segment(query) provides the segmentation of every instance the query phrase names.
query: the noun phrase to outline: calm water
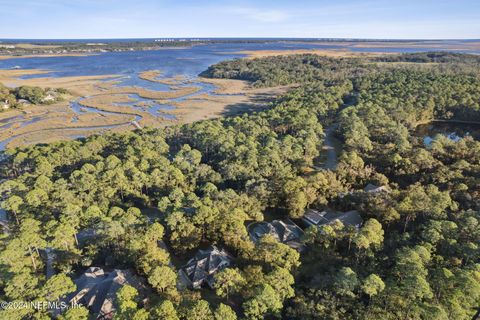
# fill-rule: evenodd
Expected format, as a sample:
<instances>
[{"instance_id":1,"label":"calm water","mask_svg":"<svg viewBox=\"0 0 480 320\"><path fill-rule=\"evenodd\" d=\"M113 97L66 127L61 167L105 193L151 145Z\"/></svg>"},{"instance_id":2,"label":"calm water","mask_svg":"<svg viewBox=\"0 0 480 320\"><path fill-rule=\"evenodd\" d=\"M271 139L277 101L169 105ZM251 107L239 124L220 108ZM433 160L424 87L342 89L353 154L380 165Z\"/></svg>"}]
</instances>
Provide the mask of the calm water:
<instances>
[{"instance_id":1,"label":"calm water","mask_svg":"<svg viewBox=\"0 0 480 320\"><path fill-rule=\"evenodd\" d=\"M467 136L472 136L475 140L480 140L480 125L467 124L455 123L456 122L448 123L440 123L438 122L429 124L421 125L416 128L415 135L423 139L425 146L430 146L437 136L441 135L446 137L455 142Z\"/></svg>"},{"instance_id":2,"label":"calm water","mask_svg":"<svg viewBox=\"0 0 480 320\"><path fill-rule=\"evenodd\" d=\"M104 75L119 75L115 79L119 81L118 86L137 86L153 90L170 91L169 85L143 80L138 77L139 72L150 70L158 70L162 72L160 78L168 78L180 75L190 80L189 85L200 86L201 90L194 94L214 94L215 87L210 84L199 82L197 76L211 65L227 59L240 58L245 56L237 52L245 50L281 50L304 49L342 49L346 46L293 42L280 42L250 43L224 43L201 45L185 48L168 48L152 51L136 51L100 53L89 56L65 57L49 57L17 58L5 60L0 60L0 69L12 69L12 68L49 70L48 74L23 76L23 78L79 76ZM136 100L128 105L133 108L140 108L135 105L141 102L150 104L146 111L159 118L173 118L161 111L169 110L175 107L167 104L159 104L152 100L144 99L137 96L131 96ZM429 48L385 47L383 48L349 48L354 51L412 52L433 50ZM21 126L26 126L38 120L34 119L27 121L21 115L15 119L0 123L0 130L7 129L12 125L12 121L21 123ZM98 110L94 108L80 108L77 102L72 102L71 107L76 114L90 112L108 114L108 112ZM0 150L4 149L7 141L0 141ZM187 97L182 97L171 101L181 101ZM72 122L77 121L74 116ZM142 119L137 117L137 121Z\"/></svg>"},{"instance_id":3,"label":"calm water","mask_svg":"<svg viewBox=\"0 0 480 320\"><path fill-rule=\"evenodd\" d=\"M190 77L195 77L209 66L222 60L243 57L235 52L243 50L279 50L325 48L339 48L339 46L324 46L312 44L294 43L248 43L244 44L218 44L200 45L182 49L178 48L147 51L108 52L90 56L74 57L45 57L10 59L0 61L0 69L6 69L17 67L24 69L33 69L37 68L51 70L50 76L71 76L116 74L124 76L123 85L138 85L166 89L167 86L137 79L137 74L142 71L149 70L160 70L164 72L163 76L168 77L179 75ZM45 75L33 75L32 77L42 77Z\"/></svg>"},{"instance_id":4,"label":"calm water","mask_svg":"<svg viewBox=\"0 0 480 320\"><path fill-rule=\"evenodd\" d=\"M209 66L222 60L242 57L237 51L250 50L281 50L304 49L342 49L346 46L306 43L282 42L270 43L266 43L224 43L192 46L188 48L178 48L149 51L109 52L90 56L74 57L43 57L0 60L0 69L20 68L25 69L42 69L51 70L50 76L70 76L118 74L124 76L122 84L127 85L138 85L158 89L167 89L167 86L137 79L137 74L142 71L149 70L162 70L164 78L179 75L190 77L195 77ZM372 48L349 48L353 51L362 52L380 51L389 52L411 52L432 51L432 48L412 48L396 46L394 47ZM46 75L33 75L29 77L43 77Z\"/></svg>"},{"instance_id":5,"label":"calm water","mask_svg":"<svg viewBox=\"0 0 480 320\"><path fill-rule=\"evenodd\" d=\"M215 86L198 81L197 75L212 65L223 60L244 57L237 51L246 50L279 50L325 48L338 48L334 46L325 46L312 44L279 42L275 43L267 42L265 43L248 43L236 44L228 43L201 45L184 48L174 48L151 51L140 51L110 52L78 57L47 57L17 58L5 60L0 60L0 69L36 69L49 70L49 74L33 75L27 75L22 78L80 76L103 75L118 75L114 78L119 82L118 86L137 86L152 90L167 91L171 90L169 85L144 80L137 77L140 72L150 70L161 70L161 78L168 78L176 76L182 76L190 81L189 85L197 86L202 89L194 94L214 94ZM134 101L126 104L133 109L144 110L159 118L173 119L175 117L163 111L174 109L172 105L159 103L153 100L145 99L133 94ZM37 121L37 119L27 120L22 115L0 123L0 130L6 130L16 123L23 127ZM107 116L114 113L103 111L93 108L81 107L77 101L71 103L71 110L78 115L86 113L100 113ZM0 150L3 150L10 140L0 141ZM193 95L190 95L170 100L176 103ZM149 104L146 108L139 107L138 103ZM78 118L74 116L71 121L75 123ZM140 121L141 117L136 115L135 120ZM111 129L111 126L105 126L104 129Z\"/></svg>"}]
</instances>

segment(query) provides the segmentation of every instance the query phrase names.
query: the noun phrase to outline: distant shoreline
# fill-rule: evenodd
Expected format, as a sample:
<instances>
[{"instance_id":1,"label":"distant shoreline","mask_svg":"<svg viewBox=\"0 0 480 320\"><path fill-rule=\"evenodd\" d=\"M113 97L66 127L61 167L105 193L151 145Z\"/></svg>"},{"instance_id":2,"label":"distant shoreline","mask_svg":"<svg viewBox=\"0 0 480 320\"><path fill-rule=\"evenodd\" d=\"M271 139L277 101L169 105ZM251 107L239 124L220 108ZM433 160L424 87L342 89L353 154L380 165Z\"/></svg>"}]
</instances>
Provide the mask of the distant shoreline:
<instances>
[{"instance_id":1,"label":"distant shoreline","mask_svg":"<svg viewBox=\"0 0 480 320\"><path fill-rule=\"evenodd\" d=\"M51 53L29 53L21 54L23 53L7 54L2 54L2 51L0 49L0 60L3 60L19 58L39 58L48 57L46 58L53 57L75 57L92 56L99 55L103 53L118 52L135 52L142 51L177 50L189 49L193 46L186 46L184 47L163 47L153 48L131 49L121 49L108 51L94 50L90 52L73 52Z\"/></svg>"},{"instance_id":2,"label":"distant shoreline","mask_svg":"<svg viewBox=\"0 0 480 320\"><path fill-rule=\"evenodd\" d=\"M190 48L195 45L200 45L203 43L197 42L123 42L101 43L71 42L59 42L53 43L45 42L42 44L34 41L28 42L23 41L15 42L0 42L0 56L20 56L66 56L87 55L98 54L107 52L150 51L160 50L183 49Z\"/></svg>"},{"instance_id":3,"label":"distant shoreline","mask_svg":"<svg viewBox=\"0 0 480 320\"><path fill-rule=\"evenodd\" d=\"M131 52L182 49L189 49L196 46L220 43L301 43L317 45L320 47L311 50L311 53L337 57L344 57L381 54L393 52L396 48L400 48L423 51L448 51L472 54L480 54L480 40L406 40L350 39L337 39L267 38L263 39L259 38L237 38L221 39L173 39L155 40L141 39L137 40L129 39L111 40L107 39L99 40L18 40L0 40L0 60L16 58L77 56L86 56L109 52ZM237 52L250 56L267 56L276 55L275 50L263 50L257 53L249 50ZM302 52L298 50L281 50L283 54L310 53L310 52Z\"/></svg>"},{"instance_id":4,"label":"distant shoreline","mask_svg":"<svg viewBox=\"0 0 480 320\"><path fill-rule=\"evenodd\" d=\"M73 57L92 56L100 54L98 53L62 53L60 54L36 54L16 55L0 55L0 60L16 59L21 58L37 58L58 57Z\"/></svg>"}]
</instances>

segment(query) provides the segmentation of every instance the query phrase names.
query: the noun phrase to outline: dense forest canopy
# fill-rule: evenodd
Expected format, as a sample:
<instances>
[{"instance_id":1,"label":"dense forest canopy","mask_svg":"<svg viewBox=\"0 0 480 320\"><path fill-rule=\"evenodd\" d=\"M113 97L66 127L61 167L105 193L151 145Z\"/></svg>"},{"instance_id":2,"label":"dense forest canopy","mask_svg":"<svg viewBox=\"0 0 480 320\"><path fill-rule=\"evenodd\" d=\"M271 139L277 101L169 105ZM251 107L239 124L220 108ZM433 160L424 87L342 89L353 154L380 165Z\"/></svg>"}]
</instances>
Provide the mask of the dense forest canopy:
<instances>
[{"instance_id":1,"label":"dense forest canopy","mask_svg":"<svg viewBox=\"0 0 480 320\"><path fill-rule=\"evenodd\" d=\"M56 300L75 290L73 280L90 266L133 270L148 283L148 300L133 286L125 286L117 293L115 319L259 319L266 318L315 319L471 319L480 304L480 142L470 135L453 140L438 134L429 145L414 133L417 125L435 120L480 122L480 86L478 58L456 54L428 53L373 58L329 58L307 55L226 61L210 67L203 76L249 80L255 86L298 85L264 111L172 127L90 137L86 139L8 150L1 167L3 205L10 217L2 237L0 258L2 301ZM339 222L306 228L302 241L306 249L300 252L268 235L253 243L246 227L253 221L290 218L299 224L306 209L359 210L364 225L357 229ZM211 244L227 249L235 258L234 265L215 274L214 289L189 290L180 285L175 272L199 249ZM326 132L331 127L344 146L333 171L318 164ZM46 318L47 310L1 310L1 319ZM46 279L46 249L55 250L54 276ZM69 309L60 319L88 319L87 309ZM386 186L383 192L367 192L366 185Z\"/></svg>"},{"instance_id":2,"label":"dense forest canopy","mask_svg":"<svg viewBox=\"0 0 480 320\"><path fill-rule=\"evenodd\" d=\"M395 62L405 62L428 63L456 63L474 65L478 66L480 63L480 56L471 54L467 54L447 52L420 52L418 53L413 53L397 55L383 55L372 60L376 61Z\"/></svg>"}]
</instances>

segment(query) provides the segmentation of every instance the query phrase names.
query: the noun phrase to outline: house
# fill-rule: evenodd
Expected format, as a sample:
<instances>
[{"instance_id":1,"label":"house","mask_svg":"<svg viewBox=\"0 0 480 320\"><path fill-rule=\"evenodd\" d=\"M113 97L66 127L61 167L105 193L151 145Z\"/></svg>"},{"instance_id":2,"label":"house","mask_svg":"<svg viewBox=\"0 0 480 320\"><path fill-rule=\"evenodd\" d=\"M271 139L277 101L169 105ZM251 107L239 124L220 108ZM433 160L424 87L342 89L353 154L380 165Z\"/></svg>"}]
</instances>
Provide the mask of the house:
<instances>
[{"instance_id":1,"label":"house","mask_svg":"<svg viewBox=\"0 0 480 320\"><path fill-rule=\"evenodd\" d=\"M332 223L337 220L341 221L344 226L352 226L358 229L362 226L363 222L363 220L360 214L357 210L352 210L350 211L337 214L327 215L326 214L326 218L330 220L331 222Z\"/></svg>"},{"instance_id":2,"label":"house","mask_svg":"<svg viewBox=\"0 0 480 320\"><path fill-rule=\"evenodd\" d=\"M215 246L211 246L204 250L199 250L193 258L189 260L187 264L180 269L180 279L189 287L195 289L200 289L206 282L212 289L214 282L214 275L218 272L230 266L231 266L233 258L226 250L220 250Z\"/></svg>"},{"instance_id":3,"label":"house","mask_svg":"<svg viewBox=\"0 0 480 320\"><path fill-rule=\"evenodd\" d=\"M254 222L248 226L249 235L253 242L257 243L262 237L268 234L273 236L275 238L280 242L288 245L296 250L301 251L305 248L301 241L303 234L303 230L290 220L283 221L279 220L275 220L269 223L267 222Z\"/></svg>"},{"instance_id":4,"label":"house","mask_svg":"<svg viewBox=\"0 0 480 320\"><path fill-rule=\"evenodd\" d=\"M77 290L67 297L67 303L71 304L75 303L83 305L96 315L96 318L108 319L112 319L115 309L115 301L117 292L125 285L130 285L138 289L143 288L143 283L128 270L114 270L111 272L107 272L98 267L91 267L77 279L74 282L76 286Z\"/></svg>"},{"instance_id":5,"label":"house","mask_svg":"<svg viewBox=\"0 0 480 320\"><path fill-rule=\"evenodd\" d=\"M25 99L20 99L17 101L19 104L26 105L30 105L33 104L29 101Z\"/></svg>"},{"instance_id":6,"label":"house","mask_svg":"<svg viewBox=\"0 0 480 320\"><path fill-rule=\"evenodd\" d=\"M358 229L363 224L363 220L357 210L353 210L346 212L337 212L329 210L319 211L312 209L308 209L302 218L302 221L308 226L319 226L333 223L338 220L342 222L344 226L353 226Z\"/></svg>"},{"instance_id":7,"label":"house","mask_svg":"<svg viewBox=\"0 0 480 320\"><path fill-rule=\"evenodd\" d=\"M391 191L389 187L385 185L381 186L377 186L372 184L368 184L364 189L365 192L367 193L371 193L376 194L381 192L385 192L388 193Z\"/></svg>"},{"instance_id":8,"label":"house","mask_svg":"<svg viewBox=\"0 0 480 320\"><path fill-rule=\"evenodd\" d=\"M53 94L49 93L42 99L42 102L46 102L55 101L56 97Z\"/></svg>"},{"instance_id":9,"label":"house","mask_svg":"<svg viewBox=\"0 0 480 320\"><path fill-rule=\"evenodd\" d=\"M9 101L8 100L4 100L0 105L0 107L4 110L9 109L10 107Z\"/></svg>"},{"instance_id":10,"label":"house","mask_svg":"<svg viewBox=\"0 0 480 320\"><path fill-rule=\"evenodd\" d=\"M324 216L326 215L327 211L320 211L322 212L312 209L307 209L304 214L302 218L302 222L303 222L308 226L312 226L312 225L316 226L324 224L328 222L328 221Z\"/></svg>"},{"instance_id":11,"label":"house","mask_svg":"<svg viewBox=\"0 0 480 320\"><path fill-rule=\"evenodd\" d=\"M365 186L363 190L354 190L346 192L340 193L339 192L339 197L342 198L349 196L364 197L365 193L374 195L382 193L390 193L391 191L390 187L388 185L378 186L370 183Z\"/></svg>"}]
</instances>

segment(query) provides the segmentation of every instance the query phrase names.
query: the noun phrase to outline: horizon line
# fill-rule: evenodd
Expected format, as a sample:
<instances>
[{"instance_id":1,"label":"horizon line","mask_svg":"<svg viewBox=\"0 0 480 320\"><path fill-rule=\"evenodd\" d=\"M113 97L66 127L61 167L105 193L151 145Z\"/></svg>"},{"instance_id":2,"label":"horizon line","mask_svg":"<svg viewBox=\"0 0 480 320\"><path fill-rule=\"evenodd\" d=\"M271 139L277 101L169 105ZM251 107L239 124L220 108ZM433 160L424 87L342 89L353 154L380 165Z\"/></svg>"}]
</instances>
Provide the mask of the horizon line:
<instances>
[{"instance_id":1,"label":"horizon line","mask_svg":"<svg viewBox=\"0 0 480 320\"><path fill-rule=\"evenodd\" d=\"M137 37L133 38L127 37L128 38L115 37L113 38L0 38L0 41L14 41L33 40L37 41L44 40L114 40L154 40L158 39L187 40L258 40L311 40L322 41L326 40L345 41L480 41L480 38L360 38L338 37Z\"/></svg>"}]
</instances>

